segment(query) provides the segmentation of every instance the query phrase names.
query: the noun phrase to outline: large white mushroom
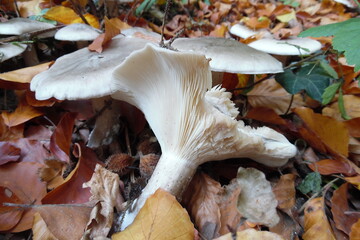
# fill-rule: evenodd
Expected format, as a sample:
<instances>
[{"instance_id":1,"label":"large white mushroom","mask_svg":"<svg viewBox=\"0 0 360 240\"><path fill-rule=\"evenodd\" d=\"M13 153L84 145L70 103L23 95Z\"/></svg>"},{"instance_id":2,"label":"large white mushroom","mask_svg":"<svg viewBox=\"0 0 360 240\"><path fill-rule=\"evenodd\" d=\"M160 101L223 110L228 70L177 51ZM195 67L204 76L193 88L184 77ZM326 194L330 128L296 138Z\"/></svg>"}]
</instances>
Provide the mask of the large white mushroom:
<instances>
[{"instance_id":1,"label":"large white mushroom","mask_svg":"<svg viewBox=\"0 0 360 240\"><path fill-rule=\"evenodd\" d=\"M266 165L274 167L282 166L290 158L296 154L296 148L281 134L267 127L255 129L244 125L243 121L236 121L235 118L238 113L230 99L231 94L218 87L211 89L211 73L208 59L203 55L187 52L178 52L157 47L149 42L144 48L134 51L118 66L108 68L109 73L103 76L95 72L99 83L90 81L85 77L77 83L61 79L60 71L53 76L59 80L55 81L44 72L34 78L31 84L31 89L35 91L38 98L43 99L54 96L61 99L72 99L90 97L99 97L110 93L114 99L123 100L139 108L144 114L159 142L162 150L162 155L154 172L147 185L133 207L125 217L126 226L131 223L149 195L153 193L159 188L165 189L180 199L182 194L199 165L207 161L233 158L248 157ZM93 87L102 85L105 89L94 91ZM76 66L64 69L73 72ZM97 54L93 52L92 58L99 58ZM89 65L84 59L80 59L85 65ZM83 76L91 73L82 73ZM58 63L57 69L61 68ZM63 93L64 84L66 89ZM109 79L108 74L112 75Z\"/></svg>"}]
</instances>

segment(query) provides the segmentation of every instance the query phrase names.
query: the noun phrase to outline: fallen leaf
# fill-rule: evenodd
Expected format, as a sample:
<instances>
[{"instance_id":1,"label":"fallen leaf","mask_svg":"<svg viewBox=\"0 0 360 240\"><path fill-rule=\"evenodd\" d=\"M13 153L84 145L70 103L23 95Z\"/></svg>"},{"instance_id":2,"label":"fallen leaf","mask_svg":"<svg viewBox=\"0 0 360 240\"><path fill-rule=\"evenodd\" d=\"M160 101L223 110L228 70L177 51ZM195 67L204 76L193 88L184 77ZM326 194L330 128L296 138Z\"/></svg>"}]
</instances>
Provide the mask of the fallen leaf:
<instances>
[{"instance_id":1,"label":"fallen leaf","mask_svg":"<svg viewBox=\"0 0 360 240\"><path fill-rule=\"evenodd\" d=\"M344 122L347 127L349 131L349 133L352 137L356 137L359 138L360 136L360 117L356 118L355 118L345 121Z\"/></svg>"},{"instance_id":2,"label":"fallen leaf","mask_svg":"<svg viewBox=\"0 0 360 240\"><path fill-rule=\"evenodd\" d=\"M5 231L9 230L15 226L20 220L24 211L24 209L12 207L10 206L4 206L3 203L8 203L21 204L22 202L17 196L17 195L7 188L2 186L0 186L0 203L2 203L0 206L0 231Z\"/></svg>"},{"instance_id":3,"label":"fallen leaf","mask_svg":"<svg viewBox=\"0 0 360 240\"><path fill-rule=\"evenodd\" d=\"M99 53L101 53L109 42L110 42L113 37L121 33L120 27L121 27L116 19L110 19L110 20L106 17L104 18L105 26L105 33L99 35L88 47L89 50L91 51L95 51Z\"/></svg>"},{"instance_id":4,"label":"fallen leaf","mask_svg":"<svg viewBox=\"0 0 360 240\"><path fill-rule=\"evenodd\" d=\"M220 226L220 210L218 205L219 199L220 201L218 194L221 190L221 185L216 181L212 179L204 173L197 173L193 178L183 196L182 204L186 207L199 231L202 235L209 239L216 237L218 233Z\"/></svg>"},{"instance_id":5,"label":"fallen leaf","mask_svg":"<svg viewBox=\"0 0 360 240\"><path fill-rule=\"evenodd\" d=\"M278 203L272 190L270 183L265 179L265 174L258 170L253 168L247 168L247 169L240 167L238 170L237 179L236 179L238 186L242 189L238 199L237 206L239 211L248 221L268 226L273 226L277 224L279 220L276 209Z\"/></svg>"},{"instance_id":6,"label":"fallen leaf","mask_svg":"<svg viewBox=\"0 0 360 240\"><path fill-rule=\"evenodd\" d=\"M236 180L225 186L218 194L219 196L217 197L220 214L220 226L219 233L222 235L232 231L236 229L239 231L238 226L241 221L241 215L237 208L237 202L241 189L238 185Z\"/></svg>"},{"instance_id":7,"label":"fallen leaf","mask_svg":"<svg viewBox=\"0 0 360 240\"><path fill-rule=\"evenodd\" d=\"M349 238L350 236L350 240L355 240L360 239L360 218L356 223L351 226L351 232Z\"/></svg>"},{"instance_id":8,"label":"fallen leaf","mask_svg":"<svg viewBox=\"0 0 360 240\"><path fill-rule=\"evenodd\" d=\"M61 6L54 6L48 10L44 16L46 18L52 20L57 21L66 25L74 23L84 23L82 19L77 15L73 9L67 7ZM92 27L99 28L100 26L98 21L96 17L88 13L83 15L84 17L89 23Z\"/></svg>"},{"instance_id":9,"label":"fallen leaf","mask_svg":"<svg viewBox=\"0 0 360 240\"><path fill-rule=\"evenodd\" d=\"M326 216L324 208L324 201L322 197L314 198L307 202L304 212L305 213L304 220L304 229L305 231L302 237L305 240L315 240L313 239L322 240L331 240L329 239L335 240L332 230Z\"/></svg>"},{"instance_id":10,"label":"fallen leaf","mask_svg":"<svg viewBox=\"0 0 360 240\"><path fill-rule=\"evenodd\" d=\"M89 187L92 195L90 198L90 201L97 202L96 206L92 209L91 213L90 218L86 227L85 231L84 239L95 239L98 237L107 237L108 234L112 226L114 218L114 208L116 208L120 213L121 209L121 205L124 201L124 200L120 192L120 180L118 175L107 170L103 167L101 165L97 164L95 168L94 173L90 181L83 184L83 187Z\"/></svg>"},{"instance_id":11,"label":"fallen leaf","mask_svg":"<svg viewBox=\"0 0 360 240\"><path fill-rule=\"evenodd\" d=\"M19 161L24 162L37 162L43 165L45 160L50 158L53 157L50 153L47 148L41 140L34 140L27 138L19 138L19 139L11 141L12 144L18 148L22 149L21 150Z\"/></svg>"},{"instance_id":12,"label":"fallen leaf","mask_svg":"<svg viewBox=\"0 0 360 240\"><path fill-rule=\"evenodd\" d=\"M69 162L69 154L72 134L76 116L77 116L77 113L65 113L60 120L56 128L51 137L50 142L50 151L60 160L65 162Z\"/></svg>"},{"instance_id":13,"label":"fallen leaf","mask_svg":"<svg viewBox=\"0 0 360 240\"><path fill-rule=\"evenodd\" d=\"M304 122L304 127L299 130L300 135L313 147L318 150L325 153L329 152L333 154L339 154L344 156L348 156L348 152L349 136L348 131L346 127L343 122L340 122L334 119L320 114L314 113L312 109L301 107L299 108L295 108L294 111Z\"/></svg>"},{"instance_id":14,"label":"fallen leaf","mask_svg":"<svg viewBox=\"0 0 360 240\"><path fill-rule=\"evenodd\" d=\"M33 162L22 162L18 163L10 163L0 166L0 186L8 189L12 193L16 195L19 200L15 201L26 205L41 204L40 200L46 193L46 184L43 182L41 182L37 174L38 170L41 166L40 164ZM33 223L33 218L36 211L32 208L23 208L14 206L16 207L10 207L15 211L23 211L22 216L20 220L9 232L20 232L31 228ZM11 219L5 219L1 215L0 220L5 220L9 225L8 221ZM0 221L0 227L6 224Z\"/></svg>"},{"instance_id":15,"label":"fallen leaf","mask_svg":"<svg viewBox=\"0 0 360 240\"><path fill-rule=\"evenodd\" d=\"M39 213L36 213L34 216L34 223L32 229L33 236L33 240L40 240L44 239L49 240L58 240L50 231L47 226L45 222Z\"/></svg>"},{"instance_id":16,"label":"fallen leaf","mask_svg":"<svg viewBox=\"0 0 360 240\"><path fill-rule=\"evenodd\" d=\"M348 182L354 185L360 190L360 175L358 175L354 177L345 177L344 179Z\"/></svg>"},{"instance_id":17,"label":"fallen leaf","mask_svg":"<svg viewBox=\"0 0 360 240\"><path fill-rule=\"evenodd\" d=\"M176 200L175 197L163 190L159 189L147 199L144 205L136 217L133 223L122 232L119 232L112 235L112 240L133 239L141 240L164 239L173 239L190 240L194 239L194 227L190 220L188 214Z\"/></svg>"},{"instance_id":18,"label":"fallen leaf","mask_svg":"<svg viewBox=\"0 0 360 240\"><path fill-rule=\"evenodd\" d=\"M247 229L240 232L237 232L236 239L237 240L253 240L257 239L272 240L285 240L279 235L271 232L265 231L258 231L254 229Z\"/></svg>"},{"instance_id":19,"label":"fallen leaf","mask_svg":"<svg viewBox=\"0 0 360 240\"><path fill-rule=\"evenodd\" d=\"M89 218L92 207L88 205L84 204L67 204L57 205L45 205L41 206L36 209L46 224L48 229L57 239L61 240L76 239L80 239L84 232L87 222Z\"/></svg>"},{"instance_id":20,"label":"fallen leaf","mask_svg":"<svg viewBox=\"0 0 360 240\"><path fill-rule=\"evenodd\" d=\"M66 166L65 162L55 159L47 159L45 161L44 160L45 166L39 169L39 176L41 180L47 183L47 189L51 189L55 188L64 183L65 179L62 177L64 172L66 168Z\"/></svg>"},{"instance_id":21,"label":"fallen leaf","mask_svg":"<svg viewBox=\"0 0 360 240\"><path fill-rule=\"evenodd\" d=\"M284 114L289 107L291 100L291 95L274 80L276 79L269 79L267 80L255 85L253 89L247 94L250 105L255 108L258 107L263 107L272 109L279 115ZM295 94L294 99L291 105L292 109L293 108L301 106L306 105L299 94Z\"/></svg>"},{"instance_id":22,"label":"fallen leaf","mask_svg":"<svg viewBox=\"0 0 360 240\"><path fill-rule=\"evenodd\" d=\"M8 141L18 139L23 137L24 128L24 124L16 125L18 126L10 127L6 126L6 125L3 118L1 116L0 119L0 140L3 141Z\"/></svg>"},{"instance_id":23,"label":"fallen leaf","mask_svg":"<svg viewBox=\"0 0 360 240\"><path fill-rule=\"evenodd\" d=\"M26 101L26 99L24 95L20 98L20 102L15 111L10 113L8 112L2 112L1 115L3 119L6 126L11 127L17 126L28 121L29 120L42 115L44 114L39 110L29 105Z\"/></svg>"},{"instance_id":24,"label":"fallen leaf","mask_svg":"<svg viewBox=\"0 0 360 240\"><path fill-rule=\"evenodd\" d=\"M281 236L285 239L297 239L295 235L296 235L297 232L301 232L303 230L301 226L293 219L295 217L289 217L293 215L289 215L281 211L278 211L278 216L279 214L280 219L279 223L273 227L270 228L269 231L277 234Z\"/></svg>"},{"instance_id":25,"label":"fallen leaf","mask_svg":"<svg viewBox=\"0 0 360 240\"><path fill-rule=\"evenodd\" d=\"M2 165L8 162L10 162L17 161L20 157L21 149L8 142L0 142L0 165Z\"/></svg>"},{"instance_id":26,"label":"fallen leaf","mask_svg":"<svg viewBox=\"0 0 360 240\"><path fill-rule=\"evenodd\" d=\"M279 208L285 211L290 210L295 204L295 196L296 192L295 187L295 183L296 175L292 174L286 174L281 176L279 181L277 183L273 188L273 191L278 202L278 208Z\"/></svg>"},{"instance_id":27,"label":"fallen leaf","mask_svg":"<svg viewBox=\"0 0 360 240\"><path fill-rule=\"evenodd\" d=\"M76 155L79 159L77 164L75 168L66 178L64 183L48 193L42 200L42 204L55 204L78 203L83 203L88 202L91 195L90 190L82 187L83 183L84 183L90 180L94 171L96 164L100 163L97 158L96 154L90 149L81 144L75 144Z\"/></svg>"},{"instance_id":28,"label":"fallen leaf","mask_svg":"<svg viewBox=\"0 0 360 240\"><path fill-rule=\"evenodd\" d=\"M9 89L27 89L29 88L29 84L34 76L39 73L48 69L53 63L54 62L49 62L30 67L23 68L16 70L8 72L2 73L0 75L0 87L2 88Z\"/></svg>"},{"instance_id":29,"label":"fallen leaf","mask_svg":"<svg viewBox=\"0 0 360 240\"><path fill-rule=\"evenodd\" d=\"M48 107L52 106L57 102L59 101L54 98L52 98L45 100L37 100L35 96L35 92L34 92L27 90L25 94L26 100L26 102L30 105L34 107Z\"/></svg>"},{"instance_id":30,"label":"fallen leaf","mask_svg":"<svg viewBox=\"0 0 360 240\"><path fill-rule=\"evenodd\" d=\"M335 222L336 228L344 232L348 235L350 234L352 225L356 223L359 218L357 214L346 214L347 211L350 211L348 203L348 195L347 197L349 183L343 183L339 188L335 190L331 199L331 210L334 221Z\"/></svg>"},{"instance_id":31,"label":"fallen leaf","mask_svg":"<svg viewBox=\"0 0 360 240\"><path fill-rule=\"evenodd\" d=\"M356 118L360 117L360 97L353 95L344 95L343 98L344 102L344 106L347 114L348 115L352 118ZM328 107L325 107L322 111L322 112L324 116L328 116L336 119L340 121L344 120L343 119L340 112L337 101L333 103Z\"/></svg>"},{"instance_id":32,"label":"fallen leaf","mask_svg":"<svg viewBox=\"0 0 360 240\"><path fill-rule=\"evenodd\" d=\"M343 174L347 176L351 176L355 174L356 173L352 167L345 161L341 159L325 159L317 162L312 163L308 165L310 169L311 169L318 172L323 175L329 175L339 173Z\"/></svg>"},{"instance_id":33,"label":"fallen leaf","mask_svg":"<svg viewBox=\"0 0 360 240\"><path fill-rule=\"evenodd\" d=\"M272 109L264 107L257 107L249 110L246 115L245 118L253 119L255 120L278 125L285 125L288 123L282 118Z\"/></svg>"}]
</instances>

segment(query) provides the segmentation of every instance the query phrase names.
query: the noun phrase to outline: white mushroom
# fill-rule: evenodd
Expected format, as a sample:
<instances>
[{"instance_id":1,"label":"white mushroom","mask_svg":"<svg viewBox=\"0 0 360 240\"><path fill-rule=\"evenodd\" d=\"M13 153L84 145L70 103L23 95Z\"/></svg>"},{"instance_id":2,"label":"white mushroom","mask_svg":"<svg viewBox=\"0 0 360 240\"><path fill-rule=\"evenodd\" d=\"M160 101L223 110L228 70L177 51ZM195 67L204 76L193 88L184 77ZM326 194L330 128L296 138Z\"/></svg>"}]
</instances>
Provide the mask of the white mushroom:
<instances>
[{"instance_id":1,"label":"white mushroom","mask_svg":"<svg viewBox=\"0 0 360 240\"><path fill-rule=\"evenodd\" d=\"M20 35L43 30L54 28L54 25L47 23L37 21L26 18L13 18L8 21L4 22L0 22L0 34L5 35ZM23 56L26 66L30 66L38 64L39 62L37 55L36 50L33 44L27 44L30 46L23 52ZM55 31L51 31L46 33L40 34L36 37L49 37L53 36L54 32Z\"/></svg>"},{"instance_id":2,"label":"white mushroom","mask_svg":"<svg viewBox=\"0 0 360 240\"><path fill-rule=\"evenodd\" d=\"M260 51L276 55L288 56L289 55L299 56L302 55L308 55L321 49L321 43L315 40L308 38L302 38L293 36L287 39L278 40L274 38L269 32L265 30L259 31L253 31L245 26L241 24L236 24L230 28L230 33L231 33L242 38L247 38L259 33L263 33L263 38L253 41L247 45L251 47Z\"/></svg>"},{"instance_id":3,"label":"white mushroom","mask_svg":"<svg viewBox=\"0 0 360 240\"><path fill-rule=\"evenodd\" d=\"M24 44L16 44L7 43L3 44L0 44L0 62L2 62L9 59L22 53L26 50L27 46Z\"/></svg>"},{"instance_id":4,"label":"white mushroom","mask_svg":"<svg viewBox=\"0 0 360 240\"><path fill-rule=\"evenodd\" d=\"M65 41L73 41L77 43L78 48L82 48L87 46L88 45L88 41L92 41L98 37L102 32L99 30L93 27L86 24L80 23L74 23L76 24L71 24L64 27L57 31L54 37L55 39Z\"/></svg>"},{"instance_id":5,"label":"white mushroom","mask_svg":"<svg viewBox=\"0 0 360 240\"><path fill-rule=\"evenodd\" d=\"M231 94L218 87L212 89L206 94L206 90L211 88L211 74L208 61L204 56L187 52L176 52L149 45L143 49L134 52L113 72L112 90L117 92L111 94L113 98L126 101L142 110L161 146L162 154L153 174L138 200L133 210L125 215L125 226L131 223L137 212L141 208L148 196L152 194L159 188L166 190L180 199L197 168L202 163L213 160L247 157L269 166L278 167L286 163L288 159L295 155L296 149L283 135L267 127L255 129L244 125L243 121L236 121L234 118L238 113L230 99Z\"/></svg>"}]
</instances>

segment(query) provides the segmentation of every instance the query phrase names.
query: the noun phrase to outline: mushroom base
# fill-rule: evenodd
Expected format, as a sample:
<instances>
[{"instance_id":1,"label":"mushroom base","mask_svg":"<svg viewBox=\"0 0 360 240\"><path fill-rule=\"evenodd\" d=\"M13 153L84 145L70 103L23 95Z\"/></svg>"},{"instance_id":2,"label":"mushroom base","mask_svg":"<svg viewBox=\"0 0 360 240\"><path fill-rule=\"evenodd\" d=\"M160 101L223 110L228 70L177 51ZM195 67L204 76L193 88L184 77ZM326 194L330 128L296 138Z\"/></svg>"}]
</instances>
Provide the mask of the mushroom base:
<instances>
[{"instance_id":1,"label":"mushroom base","mask_svg":"<svg viewBox=\"0 0 360 240\"><path fill-rule=\"evenodd\" d=\"M198 165L194 163L195 161L190 160L181 158L172 153L163 153L147 185L143 190L140 196L134 203L127 211L124 218L121 226L121 230L125 229L125 228L131 224L149 196L153 194L156 190L160 188L167 191L176 197L180 201L183 193L190 182L196 171Z\"/></svg>"}]
</instances>

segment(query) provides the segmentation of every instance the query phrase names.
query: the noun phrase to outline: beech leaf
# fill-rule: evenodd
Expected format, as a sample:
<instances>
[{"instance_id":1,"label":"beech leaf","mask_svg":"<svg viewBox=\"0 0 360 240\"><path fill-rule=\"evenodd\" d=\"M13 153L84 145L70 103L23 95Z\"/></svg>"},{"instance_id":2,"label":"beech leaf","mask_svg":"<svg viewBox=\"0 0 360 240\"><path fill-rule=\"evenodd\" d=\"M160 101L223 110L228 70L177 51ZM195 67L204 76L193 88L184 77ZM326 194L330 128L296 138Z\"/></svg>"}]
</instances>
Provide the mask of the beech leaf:
<instances>
[{"instance_id":1,"label":"beech leaf","mask_svg":"<svg viewBox=\"0 0 360 240\"><path fill-rule=\"evenodd\" d=\"M132 224L123 231L112 235L112 239L115 240L131 239L142 240L166 239L170 240L174 239L185 240L194 240L194 227L186 211L177 201L174 196L159 188L155 193L148 198Z\"/></svg>"}]
</instances>

